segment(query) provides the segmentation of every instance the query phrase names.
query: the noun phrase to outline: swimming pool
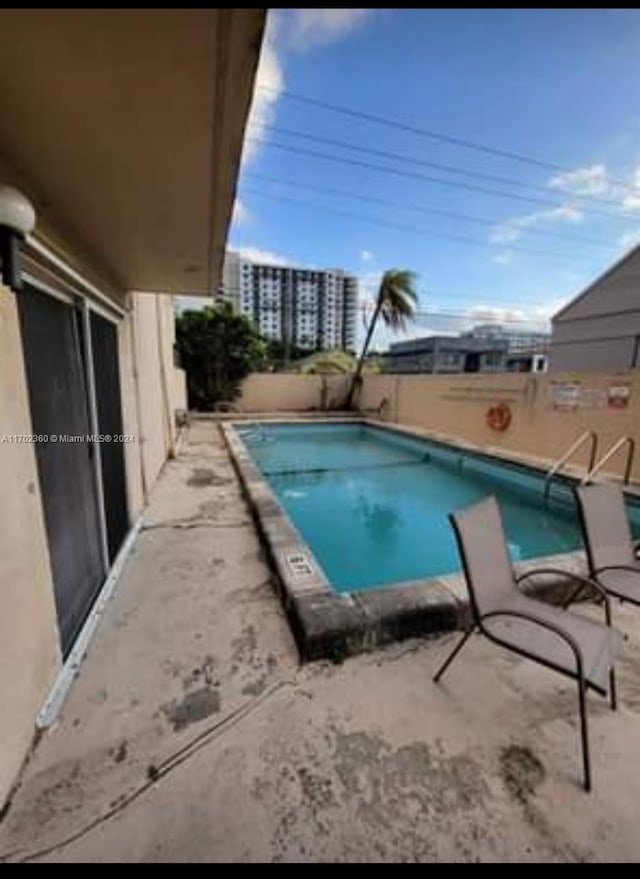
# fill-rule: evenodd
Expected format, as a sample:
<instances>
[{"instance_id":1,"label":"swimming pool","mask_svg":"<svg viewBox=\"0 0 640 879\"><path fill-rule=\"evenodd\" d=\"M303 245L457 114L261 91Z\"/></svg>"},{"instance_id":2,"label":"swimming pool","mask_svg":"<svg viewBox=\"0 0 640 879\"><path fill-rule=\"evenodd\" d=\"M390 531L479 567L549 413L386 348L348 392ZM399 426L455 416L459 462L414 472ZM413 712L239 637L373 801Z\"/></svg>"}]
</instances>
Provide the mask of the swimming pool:
<instances>
[{"instance_id":1,"label":"swimming pool","mask_svg":"<svg viewBox=\"0 0 640 879\"><path fill-rule=\"evenodd\" d=\"M460 571L460 563L447 514L494 493L501 506L511 557L514 562L575 551L582 546L570 485L566 480L554 480L548 504L543 499L544 477L539 471L442 443L409 436L366 424L260 424L239 425L236 430L262 475L313 554L336 593L348 593L445 575ZM634 534L640 538L640 504L629 505Z\"/></svg>"}]
</instances>

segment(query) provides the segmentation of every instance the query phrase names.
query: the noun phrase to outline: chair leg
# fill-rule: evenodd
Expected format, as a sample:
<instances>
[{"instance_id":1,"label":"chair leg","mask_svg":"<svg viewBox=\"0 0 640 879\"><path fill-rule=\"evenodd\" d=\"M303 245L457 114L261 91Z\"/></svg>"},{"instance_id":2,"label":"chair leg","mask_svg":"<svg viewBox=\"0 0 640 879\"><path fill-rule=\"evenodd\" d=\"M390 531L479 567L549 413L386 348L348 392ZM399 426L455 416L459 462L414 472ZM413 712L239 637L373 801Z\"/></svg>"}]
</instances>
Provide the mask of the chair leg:
<instances>
[{"instance_id":1,"label":"chair leg","mask_svg":"<svg viewBox=\"0 0 640 879\"><path fill-rule=\"evenodd\" d=\"M578 680L581 733L583 760L584 782L584 788L588 793L591 789L591 777L589 747L586 708L586 689L584 679L581 674Z\"/></svg>"},{"instance_id":2,"label":"chair leg","mask_svg":"<svg viewBox=\"0 0 640 879\"><path fill-rule=\"evenodd\" d=\"M610 671L610 688L609 692L611 709L615 711L617 707L616 683L615 676L615 669L612 667Z\"/></svg>"},{"instance_id":3,"label":"chair leg","mask_svg":"<svg viewBox=\"0 0 640 879\"><path fill-rule=\"evenodd\" d=\"M457 655L473 632L475 627L471 626L465 633L461 639L433 677L433 681L437 683L453 660Z\"/></svg>"}]
</instances>

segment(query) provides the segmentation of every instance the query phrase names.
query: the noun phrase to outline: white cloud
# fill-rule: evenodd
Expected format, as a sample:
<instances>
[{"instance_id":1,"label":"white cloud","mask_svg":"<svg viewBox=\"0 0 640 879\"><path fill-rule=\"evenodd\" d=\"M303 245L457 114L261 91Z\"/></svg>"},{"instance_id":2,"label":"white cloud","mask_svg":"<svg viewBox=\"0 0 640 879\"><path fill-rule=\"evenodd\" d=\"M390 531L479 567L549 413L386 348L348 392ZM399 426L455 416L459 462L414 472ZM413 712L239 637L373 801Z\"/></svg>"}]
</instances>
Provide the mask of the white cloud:
<instances>
[{"instance_id":1,"label":"white cloud","mask_svg":"<svg viewBox=\"0 0 640 879\"><path fill-rule=\"evenodd\" d=\"M468 318L471 326L477 323L491 323L518 326L523 330L533 332L540 331L549 332L549 321L552 315L564 304L564 300L554 299L532 309L515 309L500 307L480 305L468 309Z\"/></svg>"},{"instance_id":2,"label":"white cloud","mask_svg":"<svg viewBox=\"0 0 640 879\"><path fill-rule=\"evenodd\" d=\"M622 203L623 210L632 211L640 210L640 167L638 167L632 176L632 184L637 190L637 192L628 192L623 196Z\"/></svg>"},{"instance_id":3,"label":"white cloud","mask_svg":"<svg viewBox=\"0 0 640 879\"><path fill-rule=\"evenodd\" d=\"M507 266L512 264L513 258L513 252L509 251L505 251L494 255L491 257L492 261L500 265Z\"/></svg>"},{"instance_id":4,"label":"white cloud","mask_svg":"<svg viewBox=\"0 0 640 879\"><path fill-rule=\"evenodd\" d=\"M284 76L281 64L276 49L276 40L277 26L275 17L270 16L264 38L258 67L252 104L248 119L247 136L262 134L260 126L274 123L276 105L284 86ZM242 164L246 165L255 158L259 145L247 137L244 144Z\"/></svg>"},{"instance_id":5,"label":"white cloud","mask_svg":"<svg viewBox=\"0 0 640 879\"><path fill-rule=\"evenodd\" d=\"M246 222L249 216L249 213L240 198L236 197L233 209L231 222L237 226Z\"/></svg>"},{"instance_id":6,"label":"white cloud","mask_svg":"<svg viewBox=\"0 0 640 879\"><path fill-rule=\"evenodd\" d=\"M547 182L549 186L563 191L577 197L586 196L604 198L610 202L613 207L625 212L640 211L640 167L636 168L630 176L629 183L621 184L611 180L609 173L605 165L601 162L556 175Z\"/></svg>"},{"instance_id":7,"label":"white cloud","mask_svg":"<svg viewBox=\"0 0 640 879\"><path fill-rule=\"evenodd\" d=\"M300 9L292 10L289 22L287 37L287 42L297 49L308 49L314 46L330 43L340 39L361 25L366 17L372 11L365 9Z\"/></svg>"},{"instance_id":8,"label":"white cloud","mask_svg":"<svg viewBox=\"0 0 640 879\"><path fill-rule=\"evenodd\" d=\"M371 10L350 9L274 9L268 13L268 21L257 72L253 99L248 121L242 160L243 165L250 163L257 154L260 144L248 139L253 135L260 136L263 132L261 126L274 124L277 102L286 86L282 60L282 55L287 51L305 51L319 45L325 45L343 38L362 24Z\"/></svg>"},{"instance_id":9,"label":"white cloud","mask_svg":"<svg viewBox=\"0 0 640 879\"><path fill-rule=\"evenodd\" d=\"M618 245L625 251L629 250L639 244L640 244L640 228L627 231L618 239Z\"/></svg>"},{"instance_id":10,"label":"white cloud","mask_svg":"<svg viewBox=\"0 0 640 879\"><path fill-rule=\"evenodd\" d=\"M251 246L230 246L230 250L236 251L246 258L256 262L272 265L298 265L299 263L287 257L274 252Z\"/></svg>"},{"instance_id":11,"label":"white cloud","mask_svg":"<svg viewBox=\"0 0 640 879\"><path fill-rule=\"evenodd\" d=\"M576 195L591 195L600 196L608 193L611 186L605 164L599 163L558 174L550 179L548 186L570 192Z\"/></svg>"},{"instance_id":12,"label":"white cloud","mask_svg":"<svg viewBox=\"0 0 640 879\"><path fill-rule=\"evenodd\" d=\"M373 260L374 256L372 252L368 250L365 249L360 252L360 257L363 262L368 262L372 260Z\"/></svg>"},{"instance_id":13,"label":"white cloud","mask_svg":"<svg viewBox=\"0 0 640 879\"><path fill-rule=\"evenodd\" d=\"M403 332L393 333L381 323L377 326L371 347L380 350L387 348L390 343L434 335L443 336L455 336L468 331L479 324L495 324L531 332L550 332L550 318L567 302L567 297L556 297L549 299L541 298L540 305L534 308L521 309L480 304L460 310L459 314L443 312L438 306L434 306L431 315L428 307L423 306L421 314ZM359 346L364 338L364 331L360 331Z\"/></svg>"},{"instance_id":14,"label":"white cloud","mask_svg":"<svg viewBox=\"0 0 640 879\"><path fill-rule=\"evenodd\" d=\"M557 219L564 220L575 223L581 222L584 217L584 215L582 211L574 205L566 203L558 207L541 213L538 217L538 219Z\"/></svg>"},{"instance_id":15,"label":"white cloud","mask_svg":"<svg viewBox=\"0 0 640 879\"><path fill-rule=\"evenodd\" d=\"M518 240L525 229L538 225L559 222L578 223L582 221L584 215L580 209L570 203L566 203L557 207L512 218L498 225L490 234L489 241L495 244L507 244Z\"/></svg>"}]
</instances>

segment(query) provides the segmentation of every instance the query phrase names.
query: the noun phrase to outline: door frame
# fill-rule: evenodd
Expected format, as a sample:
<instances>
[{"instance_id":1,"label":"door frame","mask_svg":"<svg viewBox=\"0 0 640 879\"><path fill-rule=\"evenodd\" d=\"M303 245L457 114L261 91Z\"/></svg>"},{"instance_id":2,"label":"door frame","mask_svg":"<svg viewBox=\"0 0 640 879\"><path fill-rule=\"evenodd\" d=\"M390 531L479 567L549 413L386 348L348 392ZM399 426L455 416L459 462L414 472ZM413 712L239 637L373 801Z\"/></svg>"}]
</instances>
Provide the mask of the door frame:
<instances>
[{"instance_id":1,"label":"door frame","mask_svg":"<svg viewBox=\"0 0 640 879\"><path fill-rule=\"evenodd\" d=\"M28 284L68 305L80 307L85 313L84 321L89 321L93 311L107 320L118 330L120 322L127 316L127 310L115 302L44 244L29 234L23 256L23 268L21 275ZM121 546L112 564L106 563L104 580L94 599L88 614L59 672L36 717L36 727L41 730L48 728L56 719L103 615L105 608L116 590L124 563L136 540L142 524L143 513L130 523ZM106 515L100 465L100 449L96 448L94 458L94 478L97 482L96 494L101 500L102 512L100 516L101 541L106 545ZM93 386L93 403L90 407L91 433L99 433L95 400L95 379L93 359L84 350L86 376ZM124 455L125 489L128 488L128 461ZM83 330L86 339L90 337L85 324Z\"/></svg>"},{"instance_id":2,"label":"door frame","mask_svg":"<svg viewBox=\"0 0 640 879\"><path fill-rule=\"evenodd\" d=\"M107 525L100 444L96 439L100 432L98 418L95 375L91 329L91 314L95 313L112 324L118 335L118 326L127 313L101 293L47 249L40 245L35 250L37 254L41 254L59 270L65 271L75 283L71 284L58 271L52 272L43 266L38 257L27 257L27 262L32 264L35 271L30 271L26 265L21 274L24 282L41 292L79 311L82 322L82 348L84 372L87 390L87 404L89 420L89 430L92 437L92 471L98 519L98 538L106 583L112 566L109 556ZM125 471L125 491L128 484L127 461L123 451ZM87 288L88 292L79 291L77 281ZM41 272L49 276L46 281L40 276ZM26 289L16 295L29 295ZM120 369L120 352L118 347L118 369ZM99 599L100 591L93 603ZM68 656L74 652L72 646ZM129 526L128 535L133 529ZM123 544L128 540L126 535ZM29 245L34 243L31 238ZM100 294L100 300L95 299Z\"/></svg>"},{"instance_id":3,"label":"door frame","mask_svg":"<svg viewBox=\"0 0 640 879\"><path fill-rule=\"evenodd\" d=\"M98 537L100 545L102 561L105 574L109 573L110 565L107 539L106 510L105 506L100 443L95 439L99 434L95 378L90 320L93 311L110 322L117 330L119 319L78 291L69 292L55 287L28 272L23 272L22 277L27 284L75 309L80 311L83 327L82 340L85 378L87 386L87 398L90 433L92 437L92 467L94 488L96 493L99 532ZM28 291L24 290L17 295L28 295Z\"/></svg>"}]
</instances>

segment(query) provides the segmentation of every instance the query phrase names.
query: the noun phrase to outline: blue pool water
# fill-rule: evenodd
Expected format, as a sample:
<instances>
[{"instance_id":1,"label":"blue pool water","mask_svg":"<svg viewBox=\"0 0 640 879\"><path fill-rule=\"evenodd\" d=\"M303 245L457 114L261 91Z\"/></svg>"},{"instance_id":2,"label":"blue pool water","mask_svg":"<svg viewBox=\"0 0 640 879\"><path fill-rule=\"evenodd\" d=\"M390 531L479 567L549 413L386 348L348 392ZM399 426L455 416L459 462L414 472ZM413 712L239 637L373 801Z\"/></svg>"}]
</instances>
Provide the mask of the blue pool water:
<instances>
[{"instance_id":1,"label":"blue pool water","mask_svg":"<svg viewBox=\"0 0 640 879\"><path fill-rule=\"evenodd\" d=\"M252 457L337 592L364 589L459 571L460 563L447 514L494 493L500 502L512 559L516 561L574 550L582 545L571 492L567 484L554 480L549 505L543 503L543 478L532 471L441 444L404 436L358 424L250 425L237 429ZM634 533L640 537L640 505L630 508Z\"/></svg>"}]
</instances>

